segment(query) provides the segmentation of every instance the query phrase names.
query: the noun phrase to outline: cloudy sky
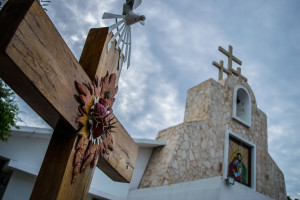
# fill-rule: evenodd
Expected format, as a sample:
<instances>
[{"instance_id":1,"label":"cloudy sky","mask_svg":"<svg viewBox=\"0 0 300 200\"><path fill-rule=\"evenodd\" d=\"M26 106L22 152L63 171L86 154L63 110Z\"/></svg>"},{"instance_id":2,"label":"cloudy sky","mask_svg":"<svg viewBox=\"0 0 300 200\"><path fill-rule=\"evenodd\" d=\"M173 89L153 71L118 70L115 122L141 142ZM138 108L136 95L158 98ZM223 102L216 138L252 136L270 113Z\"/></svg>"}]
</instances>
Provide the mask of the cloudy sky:
<instances>
[{"instance_id":1,"label":"cloudy sky","mask_svg":"<svg viewBox=\"0 0 300 200\"><path fill-rule=\"evenodd\" d=\"M244 1L230 0L187 0L183 1L157 0L144 0L137 12L146 15L146 27L137 24L132 27L132 35L133 41L131 63L129 70L122 71L116 103L114 105L114 111L120 120L132 136L138 138L155 138L159 130L175 125L183 121L186 93L188 89L210 78L218 79L218 70L211 65L212 61L227 60L218 50L218 46L228 49L229 44L233 46L233 53L243 62L242 69L242 74L248 78L248 82L255 94L258 107L268 115L269 152L284 173L288 196L300 198L300 135L297 130L300 123L300 91L299 87L300 63L300 0L248 0ZM58 1L52 0L47 12L49 16L76 57L79 59L89 28L108 26L114 21L100 19L104 11L121 14L123 0L97 1L62 0ZM19 104L21 108L22 125L35 126L48 126L35 115L26 104L19 100Z\"/></svg>"}]
</instances>

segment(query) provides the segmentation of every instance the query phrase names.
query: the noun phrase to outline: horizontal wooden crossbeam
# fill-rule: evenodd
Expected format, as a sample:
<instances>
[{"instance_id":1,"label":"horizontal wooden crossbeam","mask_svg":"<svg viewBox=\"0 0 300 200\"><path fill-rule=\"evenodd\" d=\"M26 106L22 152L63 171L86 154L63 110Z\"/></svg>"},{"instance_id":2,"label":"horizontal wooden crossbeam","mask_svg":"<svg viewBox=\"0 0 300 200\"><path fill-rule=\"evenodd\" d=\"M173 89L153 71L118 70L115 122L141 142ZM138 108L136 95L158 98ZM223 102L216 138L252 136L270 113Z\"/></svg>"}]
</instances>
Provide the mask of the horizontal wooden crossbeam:
<instances>
[{"instance_id":1,"label":"horizontal wooden crossbeam","mask_svg":"<svg viewBox=\"0 0 300 200\"><path fill-rule=\"evenodd\" d=\"M120 53L112 47L108 53L105 45L112 35L108 35L108 29L94 29L90 32L97 38L87 39L80 65L39 3L34 0L9 0L0 12L0 77L22 98L50 125L55 129L33 191L31 199L84 199L87 193L95 169L88 169L77 177L76 183L71 185L75 147L77 141L75 134L79 127L75 120L79 115L78 108L79 104L78 97L78 91L75 85L75 81L88 84L97 74L100 78L107 72L115 72L114 66L118 65L117 60ZM114 143L120 145L114 145L114 151L110 154L120 160L105 159L106 174L113 174L113 180L130 182L133 170L128 170L128 164L122 160L124 149L130 157L130 164L134 167L138 148L124 128L113 135ZM86 57L88 54L95 59L91 60ZM118 121L118 127L123 126ZM94 67L93 71L86 70ZM90 53L89 49L96 50ZM89 47L88 43L95 46ZM109 173L110 169L114 173Z\"/></svg>"}]
</instances>

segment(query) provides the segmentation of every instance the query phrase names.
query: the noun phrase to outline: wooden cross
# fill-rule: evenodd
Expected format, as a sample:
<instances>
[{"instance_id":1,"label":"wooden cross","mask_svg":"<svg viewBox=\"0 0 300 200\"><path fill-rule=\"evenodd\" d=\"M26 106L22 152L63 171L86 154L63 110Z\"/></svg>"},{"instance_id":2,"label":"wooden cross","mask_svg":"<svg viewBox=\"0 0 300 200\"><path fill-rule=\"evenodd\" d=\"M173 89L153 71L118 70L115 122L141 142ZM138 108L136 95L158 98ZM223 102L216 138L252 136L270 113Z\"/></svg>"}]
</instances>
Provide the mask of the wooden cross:
<instances>
[{"instance_id":1,"label":"wooden cross","mask_svg":"<svg viewBox=\"0 0 300 200\"><path fill-rule=\"evenodd\" d=\"M228 75L233 74L239 77L247 82L247 78L242 75L241 73L241 69L239 66L235 71L232 67L232 61L236 62L237 64L242 65L242 61L241 61L233 55L233 48L230 44L229 46L229 50L227 51L223 48L220 45L219 47L219 51L226 55L228 58L228 67L226 71L225 70L223 67L223 62L222 60L220 64L217 64L214 60L213 65L214 65L220 69L219 71L219 80L221 80L223 75L223 72L223 71L228 74ZM222 74L221 77L220 74L221 74Z\"/></svg>"},{"instance_id":2,"label":"wooden cross","mask_svg":"<svg viewBox=\"0 0 300 200\"><path fill-rule=\"evenodd\" d=\"M0 75L3 80L37 112L48 124L54 128L54 132L49 144L44 160L31 195L31 199L86 199L95 168L89 167L82 173L78 174L76 182L71 185L75 148L77 141L76 131L79 125L74 121L79 115L78 108L79 104L78 93L75 82L87 83L94 79L96 75L101 78L108 73L116 73L118 79L121 71L117 71L119 51L115 51L113 45L107 53L106 46L113 34L108 34L108 28L98 29L91 29L85 44L79 63L74 56L37 0L9 0L0 12ZM133 170L135 163L138 147L118 120L113 138L114 142L114 151L104 158L99 158L97 166L115 181L130 182Z\"/></svg>"},{"instance_id":3,"label":"wooden cross","mask_svg":"<svg viewBox=\"0 0 300 200\"><path fill-rule=\"evenodd\" d=\"M231 74L231 71L223 67L223 59L222 61L221 59L220 64L214 61L213 62L212 64L218 68L219 68L219 75L218 80L222 80L223 78L223 73L224 71L227 75Z\"/></svg>"},{"instance_id":4,"label":"wooden cross","mask_svg":"<svg viewBox=\"0 0 300 200\"><path fill-rule=\"evenodd\" d=\"M219 51L220 51L228 57L228 66L227 66L230 71L232 68L232 61L235 61L237 64L242 65L242 61L241 61L237 58L234 56L233 55L233 49L231 45L229 47L229 51L227 51L220 46L219 47Z\"/></svg>"},{"instance_id":5,"label":"wooden cross","mask_svg":"<svg viewBox=\"0 0 300 200\"><path fill-rule=\"evenodd\" d=\"M232 73L237 76L246 81L247 83L247 78L242 75L241 72L241 68L239 67L237 67L237 70L231 69Z\"/></svg>"}]
</instances>

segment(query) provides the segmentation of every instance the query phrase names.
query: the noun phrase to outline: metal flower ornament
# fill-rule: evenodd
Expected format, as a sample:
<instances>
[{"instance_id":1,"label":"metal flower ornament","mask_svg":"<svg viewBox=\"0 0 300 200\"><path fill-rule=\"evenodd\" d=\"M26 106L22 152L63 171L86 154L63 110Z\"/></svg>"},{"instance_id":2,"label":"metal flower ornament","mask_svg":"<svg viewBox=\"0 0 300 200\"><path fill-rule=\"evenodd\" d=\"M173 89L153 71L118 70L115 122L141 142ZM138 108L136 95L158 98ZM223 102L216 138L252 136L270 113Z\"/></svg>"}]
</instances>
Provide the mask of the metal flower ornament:
<instances>
[{"instance_id":1,"label":"metal flower ornament","mask_svg":"<svg viewBox=\"0 0 300 200\"><path fill-rule=\"evenodd\" d=\"M145 16L134 12L134 11L142 2L142 0L126 0L126 3L123 4L123 11L122 15L115 14L109 13L104 12L102 19L115 19L116 21L117 22L109 27L109 32L115 31L114 35L111 39L109 43L110 44L112 44L117 38L117 42L114 49L118 49L120 46L120 50L119 63L118 70L120 69L122 65L121 60L123 54L124 54L124 58L123 62L126 63L127 61L127 69L128 69L130 65L131 47L131 25L132 25L138 22L143 25L145 25ZM122 19L119 22L118 19Z\"/></svg>"},{"instance_id":2,"label":"metal flower ornament","mask_svg":"<svg viewBox=\"0 0 300 200\"><path fill-rule=\"evenodd\" d=\"M115 100L114 97L118 90L118 86L115 86L116 80L116 74L109 75L107 72L107 75L99 81L97 77L95 81L86 85L76 82L77 87L81 93L79 97L82 104L79 108L80 114L82 115L75 120L83 127L77 132L77 135L81 136L76 147L76 152L73 165L74 165L72 183L75 181L78 173L84 171L86 167L90 164L94 167L96 163L99 153L102 158L104 154L109 155L113 148L113 141L111 133L113 132L114 118L109 117L112 112L112 106Z\"/></svg>"}]
</instances>

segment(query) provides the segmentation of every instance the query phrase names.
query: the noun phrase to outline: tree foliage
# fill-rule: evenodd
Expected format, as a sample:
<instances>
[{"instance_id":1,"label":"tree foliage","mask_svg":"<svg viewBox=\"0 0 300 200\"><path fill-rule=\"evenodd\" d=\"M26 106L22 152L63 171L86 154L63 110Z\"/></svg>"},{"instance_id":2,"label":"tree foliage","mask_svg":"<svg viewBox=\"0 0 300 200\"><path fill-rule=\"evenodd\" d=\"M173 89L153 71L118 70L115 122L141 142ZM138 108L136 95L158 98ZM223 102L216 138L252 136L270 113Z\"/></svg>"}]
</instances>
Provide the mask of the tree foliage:
<instances>
[{"instance_id":1,"label":"tree foliage","mask_svg":"<svg viewBox=\"0 0 300 200\"><path fill-rule=\"evenodd\" d=\"M7 142L8 139L10 135L12 127L19 128L16 124L18 120L20 120L18 116L19 109L15 101L14 100L15 96L13 91L6 85L2 79L0 79L0 140L6 142Z\"/></svg>"}]
</instances>

